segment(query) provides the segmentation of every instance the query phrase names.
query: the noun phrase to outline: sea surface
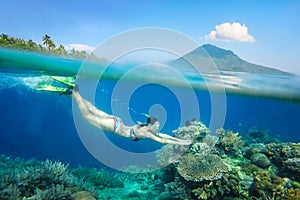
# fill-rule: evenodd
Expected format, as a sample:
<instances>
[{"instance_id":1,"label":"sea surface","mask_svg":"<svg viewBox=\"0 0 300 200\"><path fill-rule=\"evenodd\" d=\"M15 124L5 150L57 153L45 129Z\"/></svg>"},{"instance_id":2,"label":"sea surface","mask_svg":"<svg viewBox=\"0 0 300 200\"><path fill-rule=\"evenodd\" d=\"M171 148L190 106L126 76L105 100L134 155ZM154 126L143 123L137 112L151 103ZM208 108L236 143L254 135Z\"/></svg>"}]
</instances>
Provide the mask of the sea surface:
<instances>
[{"instance_id":1,"label":"sea surface","mask_svg":"<svg viewBox=\"0 0 300 200\"><path fill-rule=\"evenodd\" d=\"M143 83L140 78L136 82L132 78L128 80L107 79L98 81L97 89L95 93L95 106L109 114L113 114L122 117L125 124L132 125L138 121L144 122L146 118L144 113L156 114L162 125L161 132L170 134L180 126L185 126L184 122L193 118L202 122L208 127L212 123L212 134L218 128L229 129L242 135L246 135L256 130L267 132L270 137L278 139L283 142L300 143L300 78L296 76L275 76L259 74L252 74L229 72L222 72L218 74L201 74L201 76L189 70L185 71L180 71L191 85L202 85L201 87L187 88L170 84L164 81L160 84L156 81ZM52 84L51 75L44 72L41 73L27 66L20 66L16 69L2 64L0 76L0 153L14 158L20 157L26 160L34 158L41 161L48 159L52 161L59 161L74 167L81 166L91 168L110 169L93 157L85 147L79 137L74 121L72 111L72 99L67 96L51 92L35 90L35 86L42 82ZM105 133L112 142L119 147L132 152L150 152L160 149L164 145L145 139L135 142L109 133ZM116 85L124 91L128 88L137 88L130 95L130 99L126 101L123 96L114 93ZM185 109L183 104L187 103L184 97L188 98L191 90L197 100L196 104L190 104L195 107ZM214 87L210 90L204 86L212 82ZM211 99L220 97L220 105ZM120 111L127 110L131 119ZM223 88L219 89L219 80L222 80ZM183 112L188 112L183 120L181 117ZM216 127L219 123L223 127Z\"/></svg>"}]
</instances>

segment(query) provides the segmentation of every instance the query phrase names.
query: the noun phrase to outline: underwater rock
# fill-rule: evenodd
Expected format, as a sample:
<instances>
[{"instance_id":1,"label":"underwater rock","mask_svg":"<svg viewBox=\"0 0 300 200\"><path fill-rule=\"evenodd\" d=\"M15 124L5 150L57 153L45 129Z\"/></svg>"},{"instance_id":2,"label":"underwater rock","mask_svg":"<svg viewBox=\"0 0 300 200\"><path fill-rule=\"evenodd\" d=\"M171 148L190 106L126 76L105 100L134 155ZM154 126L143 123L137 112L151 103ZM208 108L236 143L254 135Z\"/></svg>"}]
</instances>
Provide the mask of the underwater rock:
<instances>
[{"instance_id":1,"label":"underwater rock","mask_svg":"<svg viewBox=\"0 0 300 200\"><path fill-rule=\"evenodd\" d=\"M250 158L251 161L258 166L262 168L266 168L271 165L271 163L267 156L265 154L261 153L257 153L253 154Z\"/></svg>"},{"instance_id":2,"label":"underwater rock","mask_svg":"<svg viewBox=\"0 0 300 200\"><path fill-rule=\"evenodd\" d=\"M250 158L253 154L258 153L264 152L265 148L266 148L264 144L260 144L260 143L258 144L254 143L256 144L252 144L244 149L244 157L250 159Z\"/></svg>"},{"instance_id":3,"label":"underwater rock","mask_svg":"<svg viewBox=\"0 0 300 200\"><path fill-rule=\"evenodd\" d=\"M229 165L225 164L221 158L215 154L209 154L201 158L196 154L195 154L188 153L180 157L179 162L179 163L176 168L179 173L185 180L199 182L199 181L208 180L215 180L221 178L224 173L229 171L230 169Z\"/></svg>"}]
</instances>

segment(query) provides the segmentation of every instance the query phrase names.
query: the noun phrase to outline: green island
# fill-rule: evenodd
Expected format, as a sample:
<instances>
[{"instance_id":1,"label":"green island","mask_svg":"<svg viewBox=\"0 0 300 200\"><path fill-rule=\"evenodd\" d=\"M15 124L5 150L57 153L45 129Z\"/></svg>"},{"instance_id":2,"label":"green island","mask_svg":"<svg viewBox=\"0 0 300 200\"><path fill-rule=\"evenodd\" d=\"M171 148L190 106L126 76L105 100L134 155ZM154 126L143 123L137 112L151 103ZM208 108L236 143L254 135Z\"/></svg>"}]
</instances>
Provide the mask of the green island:
<instances>
[{"instance_id":1,"label":"green island","mask_svg":"<svg viewBox=\"0 0 300 200\"><path fill-rule=\"evenodd\" d=\"M90 54L85 51L80 51L73 48L69 51L67 51L65 46L61 45L62 44L57 45L48 34L45 34L42 38L43 44L39 44L35 42L31 39L27 40L20 38L16 38L3 33L0 36L0 47L5 48L18 50L46 54L54 55L55 56L59 56L76 59L84 59L88 56L97 58L92 53Z\"/></svg>"}]
</instances>

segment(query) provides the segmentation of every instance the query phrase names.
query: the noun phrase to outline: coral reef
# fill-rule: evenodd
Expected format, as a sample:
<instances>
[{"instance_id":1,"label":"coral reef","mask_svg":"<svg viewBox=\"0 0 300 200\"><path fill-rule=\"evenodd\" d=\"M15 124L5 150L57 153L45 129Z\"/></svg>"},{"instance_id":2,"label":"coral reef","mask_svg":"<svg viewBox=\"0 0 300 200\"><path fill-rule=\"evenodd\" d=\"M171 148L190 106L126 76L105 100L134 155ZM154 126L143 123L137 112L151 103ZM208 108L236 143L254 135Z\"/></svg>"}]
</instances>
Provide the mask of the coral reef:
<instances>
[{"instance_id":1,"label":"coral reef","mask_svg":"<svg viewBox=\"0 0 300 200\"><path fill-rule=\"evenodd\" d=\"M55 162L48 160L42 162L34 160L25 161L19 158L13 159L6 156L0 156L0 199L6 200L17 199L27 200L44 199L50 200L55 199L86 200L101 199L108 200L112 199L145 200L151 199L158 200L182 200L204 199L210 200L255 199L281 199L286 200L291 199L300 200L300 144L290 143L283 143L271 138L266 131L253 130L246 136L241 136L231 131L220 129L216 132L219 137L212 136L204 124L194 119L174 131L174 135L179 138L192 139L193 143L189 146L171 145L166 145L156 152L158 163L163 168L150 172L141 171L136 167L132 165L128 171L136 173L120 172L110 172L93 168L84 167L72 168L59 162Z\"/></svg>"},{"instance_id":2,"label":"coral reef","mask_svg":"<svg viewBox=\"0 0 300 200\"><path fill-rule=\"evenodd\" d=\"M299 195L300 185L299 181L300 173L300 144L282 143L277 140L270 137L267 131L257 131L252 130L250 135L241 137L238 133L222 129L217 130L218 139L211 135L208 130L198 131L198 128L205 127L201 122L190 121L183 127L181 127L174 131L176 137L193 139L193 143L186 151L182 150L176 155L176 159L168 159L168 163L174 163L169 166L176 169L172 176L176 178L172 181L165 184L166 188L164 193L164 197L173 196L177 199L299 199ZM172 148L168 147L165 152L160 155L166 155Z\"/></svg>"},{"instance_id":3,"label":"coral reef","mask_svg":"<svg viewBox=\"0 0 300 200\"><path fill-rule=\"evenodd\" d=\"M167 181L165 176L165 172L160 170L156 170L158 171L139 173L134 173L120 172L114 175L114 178L120 180L125 186L121 188L115 188L107 187L104 189L99 191L99 199L119 199L138 200L159 199L158 196L163 192L164 188L164 182Z\"/></svg>"},{"instance_id":4,"label":"coral reef","mask_svg":"<svg viewBox=\"0 0 300 200\"><path fill-rule=\"evenodd\" d=\"M174 145L168 144L163 147L155 152L156 154L158 165L164 167L174 163L177 163L179 159L189 148L190 147L178 145Z\"/></svg>"},{"instance_id":5,"label":"coral reef","mask_svg":"<svg viewBox=\"0 0 300 200\"><path fill-rule=\"evenodd\" d=\"M247 143L252 144L256 143L261 144L265 144L273 142L278 143L281 141L276 138L270 137L269 135L269 131L267 130L260 130L256 127L253 127L248 130L248 134L243 135L243 140Z\"/></svg>"},{"instance_id":6,"label":"coral reef","mask_svg":"<svg viewBox=\"0 0 300 200\"><path fill-rule=\"evenodd\" d=\"M35 160L31 160L26 162L19 159L14 160L8 157L1 155L0 176L0 199L10 199L14 197L13 199L73 199L72 194L79 191L85 191L89 193L91 197L95 198L97 195L93 187L86 184L68 170L68 167L60 162L53 162L48 160L44 162L39 162Z\"/></svg>"},{"instance_id":7,"label":"coral reef","mask_svg":"<svg viewBox=\"0 0 300 200\"><path fill-rule=\"evenodd\" d=\"M176 168L181 176L186 180L191 181L197 181L197 182L205 180L213 180L220 179L224 173L228 172L230 169L229 165L225 164L220 157L215 154L208 154L203 157L199 159L199 156L196 154L187 153L181 157L178 164Z\"/></svg>"},{"instance_id":8,"label":"coral reef","mask_svg":"<svg viewBox=\"0 0 300 200\"><path fill-rule=\"evenodd\" d=\"M269 198L276 199L281 199L285 197L287 188L291 187L290 180L287 178L282 178L269 172L270 171L260 171L256 176L255 174L254 180L253 187L251 187L250 194L255 197L259 197L263 199L271 199Z\"/></svg>"},{"instance_id":9,"label":"coral reef","mask_svg":"<svg viewBox=\"0 0 300 200\"><path fill-rule=\"evenodd\" d=\"M162 166L165 166L179 162L179 159L185 152L190 151L190 153L197 153L199 157L203 156L209 153L213 148L217 142L218 138L210 135L209 129L202 123L195 120L185 122L187 126L180 127L173 131L174 135L178 138L189 139L194 140L191 148L187 146L173 145L166 145L162 148L157 151L156 152L158 164Z\"/></svg>"},{"instance_id":10,"label":"coral reef","mask_svg":"<svg viewBox=\"0 0 300 200\"><path fill-rule=\"evenodd\" d=\"M191 193L188 186L189 186L181 177L177 176L175 176L175 180L171 182L167 183L164 184L165 191L160 194L158 199L163 199L167 200L174 199L190 199L191 197L190 195Z\"/></svg>"},{"instance_id":11,"label":"coral reef","mask_svg":"<svg viewBox=\"0 0 300 200\"><path fill-rule=\"evenodd\" d=\"M219 139L218 144L223 151L224 149L227 154L236 155L240 155L241 153L241 148L243 147L244 143L242 139L238 134L239 133L235 133L229 130L225 131L224 129L218 129L216 133L219 137Z\"/></svg>"},{"instance_id":12,"label":"coral reef","mask_svg":"<svg viewBox=\"0 0 300 200\"><path fill-rule=\"evenodd\" d=\"M195 154L197 154L197 156L202 157L206 156L207 155L211 152L211 147L209 147L206 143L202 142L196 142L198 143L194 143L189 149L190 153Z\"/></svg>"},{"instance_id":13,"label":"coral reef","mask_svg":"<svg viewBox=\"0 0 300 200\"><path fill-rule=\"evenodd\" d=\"M300 143L270 143L265 145L265 148L261 151L266 154L271 161L279 170L279 175L283 177L287 177L293 180L300 182Z\"/></svg>"},{"instance_id":14,"label":"coral reef","mask_svg":"<svg viewBox=\"0 0 300 200\"><path fill-rule=\"evenodd\" d=\"M178 138L186 139L190 139L194 140L196 139L200 140L206 136L206 135L210 134L210 130L202 123L193 119L194 120L188 121L185 123L186 125L177 129L173 131L174 136Z\"/></svg>"},{"instance_id":15,"label":"coral reef","mask_svg":"<svg viewBox=\"0 0 300 200\"><path fill-rule=\"evenodd\" d=\"M124 183L118 179L113 176L113 175L108 173L107 171L101 170L100 171L94 168L88 168L80 167L82 168L78 168L71 170L73 174L77 176L82 180L92 184L94 186L98 189L100 189L100 190L108 187L111 188L122 188L124 187Z\"/></svg>"},{"instance_id":16,"label":"coral reef","mask_svg":"<svg viewBox=\"0 0 300 200\"><path fill-rule=\"evenodd\" d=\"M199 199L231 199L235 198L242 199L246 199L249 197L248 190L248 185L244 185L239 177L236 173L236 172L233 171L231 172L223 175L221 179L214 181L212 181L205 183L199 187L196 188L192 190L193 194Z\"/></svg>"}]
</instances>

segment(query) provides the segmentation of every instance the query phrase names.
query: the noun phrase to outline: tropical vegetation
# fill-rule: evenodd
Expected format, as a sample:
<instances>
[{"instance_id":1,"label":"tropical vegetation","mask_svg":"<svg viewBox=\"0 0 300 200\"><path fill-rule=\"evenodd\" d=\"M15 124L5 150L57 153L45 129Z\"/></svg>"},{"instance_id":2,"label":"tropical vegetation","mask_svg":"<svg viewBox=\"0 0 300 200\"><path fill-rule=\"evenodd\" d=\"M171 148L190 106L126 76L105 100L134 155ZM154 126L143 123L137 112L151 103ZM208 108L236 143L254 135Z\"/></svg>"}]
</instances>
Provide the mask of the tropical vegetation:
<instances>
[{"instance_id":1,"label":"tropical vegetation","mask_svg":"<svg viewBox=\"0 0 300 200\"><path fill-rule=\"evenodd\" d=\"M27 40L22 39L20 38L16 38L2 33L0 36L0 47L9 48L20 50L31 51L31 52L44 53L61 56L74 58L79 59L83 59L87 57L88 56L92 56L94 55L90 55L85 51L79 51L73 48L71 51L67 51L65 47L62 45L56 45L50 36L46 34L42 37L43 44L38 44L31 39Z\"/></svg>"}]
</instances>

